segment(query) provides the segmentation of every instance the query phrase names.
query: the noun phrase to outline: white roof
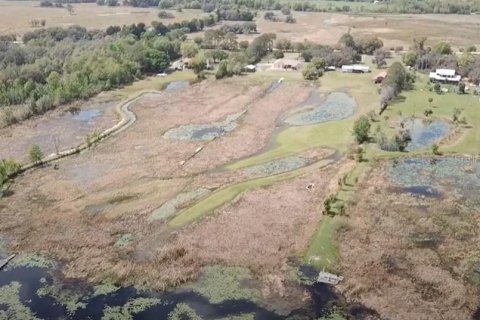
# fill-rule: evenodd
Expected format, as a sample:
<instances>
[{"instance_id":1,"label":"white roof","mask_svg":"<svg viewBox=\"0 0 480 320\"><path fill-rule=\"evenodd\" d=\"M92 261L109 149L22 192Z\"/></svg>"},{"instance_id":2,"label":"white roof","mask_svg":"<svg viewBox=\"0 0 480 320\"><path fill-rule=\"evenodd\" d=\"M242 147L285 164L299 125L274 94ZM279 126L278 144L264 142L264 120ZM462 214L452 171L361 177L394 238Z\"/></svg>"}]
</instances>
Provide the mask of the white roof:
<instances>
[{"instance_id":1,"label":"white roof","mask_svg":"<svg viewBox=\"0 0 480 320\"><path fill-rule=\"evenodd\" d=\"M432 79L439 81L447 81L458 82L461 80L461 76L459 75L453 76L442 74L437 73L439 72L430 72L429 76L431 80Z\"/></svg>"},{"instance_id":2,"label":"white roof","mask_svg":"<svg viewBox=\"0 0 480 320\"><path fill-rule=\"evenodd\" d=\"M356 64L354 65L344 65L343 64L342 69L359 70L369 70L369 66Z\"/></svg>"},{"instance_id":3,"label":"white roof","mask_svg":"<svg viewBox=\"0 0 480 320\"><path fill-rule=\"evenodd\" d=\"M455 76L456 72L455 69L436 69L436 73L440 75L449 76Z\"/></svg>"},{"instance_id":4,"label":"white roof","mask_svg":"<svg viewBox=\"0 0 480 320\"><path fill-rule=\"evenodd\" d=\"M254 65L248 65L244 68L249 69L254 69L257 67Z\"/></svg>"}]
</instances>

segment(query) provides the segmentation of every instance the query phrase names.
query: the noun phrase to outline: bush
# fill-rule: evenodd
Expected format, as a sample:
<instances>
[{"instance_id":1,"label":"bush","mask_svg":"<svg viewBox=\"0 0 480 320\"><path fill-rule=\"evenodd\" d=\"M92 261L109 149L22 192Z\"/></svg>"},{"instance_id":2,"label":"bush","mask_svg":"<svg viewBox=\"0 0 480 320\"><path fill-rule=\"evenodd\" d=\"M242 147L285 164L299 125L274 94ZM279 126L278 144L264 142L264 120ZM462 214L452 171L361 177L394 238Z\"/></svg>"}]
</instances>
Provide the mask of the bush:
<instances>
[{"instance_id":1,"label":"bush","mask_svg":"<svg viewBox=\"0 0 480 320\"><path fill-rule=\"evenodd\" d=\"M284 52L280 50L278 50L274 52L274 56L277 60L278 59L284 58Z\"/></svg>"},{"instance_id":2,"label":"bush","mask_svg":"<svg viewBox=\"0 0 480 320\"><path fill-rule=\"evenodd\" d=\"M158 13L158 17L161 19L173 19L174 17L175 16L171 13L166 11L161 11Z\"/></svg>"},{"instance_id":3,"label":"bush","mask_svg":"<svg viewBox=\"0 0 480 320\"><path fill-rule=\"evenodd\" d=\"M363 115L360 118L354 122L353 130L353 134L355 137L356 141L360 144L364 142L367 142L369 138L369 131L371 127L371 125L370 121L367 116Z\"/></svg>"},{"instance_id":4,"label":"bush","mask_svg":"<svg viewBox=\"0 0 480 320\"><path fill-rule=\"evenodd\" d=\"M43 157L43 153L41 149L38 145L34 144L29 147L28 154L30 161L34 163L40 163Z\"/></svg>"},{"instance_id":5,"label":"bush","mask_svg":"<svg viewBox=\"0 0 480 320\"><path fill-rule=\"evenodd\" d=\"M317 80L319 77L319 72L314 64L310 62L303 68L302 73L305 80Z\"/></svg>"}]
</instances>

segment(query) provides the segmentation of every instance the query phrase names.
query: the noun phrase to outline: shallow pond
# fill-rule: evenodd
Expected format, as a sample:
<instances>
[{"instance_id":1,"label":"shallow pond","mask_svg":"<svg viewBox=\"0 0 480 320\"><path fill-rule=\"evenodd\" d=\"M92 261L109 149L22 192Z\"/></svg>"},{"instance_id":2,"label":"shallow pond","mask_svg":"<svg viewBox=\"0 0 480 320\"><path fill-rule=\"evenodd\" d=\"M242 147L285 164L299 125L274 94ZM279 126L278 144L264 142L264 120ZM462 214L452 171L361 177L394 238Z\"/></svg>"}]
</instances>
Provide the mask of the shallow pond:
<instances>
[{"instance_id":1,"label":"shallow pond","mask_svg":"<svg viewBox=\"0 0 480 320\"><path fill-rule=\"evenodd\" d=\"M314 91L305 103L296 112L296 113L288 117L283 121L287 124L296 126L309 125L331 121L341 120L349 117L353 115L356 109L356 103L353 97L343 92L333 92L329 94L323 102L319 92Z\"/></svg>"},{"instance_id":2,"label":"shallow pond","mask_svg":"<svg viewBox=\"0 0 480 320\"><path fill-rule=\"evenodd\" d=\"M307 165L311 162L307 159L301 157L295 156L288 157L277 159L261 164L245 168L243 171L247 176L251 176L260 177L273 175L285 172L290 171L303 167Z\"/></svg>"},{"instance_id":3,"label":"shallow pond","mask_svg":"<svg viewBox=\"0 0 480 320\"><path fill-rule=\"evenodd\" d=\"M165 91L168 92L174 92L181 91L187 89L190 85L191 84L187 81L172 81L166 86Z\"/></svg>"},{"instance_id":4,"label":"shallow pond","mask_svg":"<svg viewBox=\"0 0 480 320\"><path fill-rule=\"evenodd\" d=\"M235 129L237 125L237 121L243 114L243 112L227 116L224 120L220 122L216 122L208 124L195 124L185 125L170 129L164 135L165 138L175 140L207 141L209 141L221 136Z\"/></svg>"},{"instance_id":5,"label":"shallow pond","mask_svg":"<svg viewBox=\"0 0 480 320\"><path fill-rule=\"evenodd\" d=\"M435 197L438 193L455 192L464 198L466 205L473 208L480 208L480 198L478 192L480 188L480 158L472 156L473 157L454 157L432 158L418 158L404 159L389 163L386 169L386 173L389 180L397 187L404 188L406 192L414 193L422 195Z\"/></svg>"},{"instance_id":6,"label":"shallow pond","mask_svg":"<svg viewBox=\"0 0 480 320\"><path fill-rule=\"evenodd\" d=\"M244 299L227 300L213 304L205 297L191 290L184 289L171 292L153 292L141 291L131 287L117 287L113 285L104 285L104 287L92 287L78 281L64 281L59 283L47 268L22 266L0 271L0 318L5 315L7 319L93 319L199 319L194 316L204 319L213 319L228 318L235 315L250 314L257 319L283 319L285 318L261 307L254 302Z\"/></svg>"},{"instance_id":7,"label":"shallow pond","mask_svg":"<svg viewBox=\"0 0 480 320\"><path fill-rule=\"evenodd\" d=\"M435 142L440 140L448 135L450 128L449 124L445 121L441 120L437 120L427 121L420 119L413 119L405 122L405 128L409 130L411 137L411 141L406 149L407 151L411 151L421 149L426 147Z\"/></svg>"},{"instance_id":8,"label":"shallow pond","mask_svg":"<svg viewBox=\"0 0 480 320\"><path fill-rule=\"evenodd\" d=\"M70 113L70 118L75 121L82 122L88 122L102 115L103 111L99 109L90 109L88 110L81 110L77 112Z\"/></svg>"}]
</instances>

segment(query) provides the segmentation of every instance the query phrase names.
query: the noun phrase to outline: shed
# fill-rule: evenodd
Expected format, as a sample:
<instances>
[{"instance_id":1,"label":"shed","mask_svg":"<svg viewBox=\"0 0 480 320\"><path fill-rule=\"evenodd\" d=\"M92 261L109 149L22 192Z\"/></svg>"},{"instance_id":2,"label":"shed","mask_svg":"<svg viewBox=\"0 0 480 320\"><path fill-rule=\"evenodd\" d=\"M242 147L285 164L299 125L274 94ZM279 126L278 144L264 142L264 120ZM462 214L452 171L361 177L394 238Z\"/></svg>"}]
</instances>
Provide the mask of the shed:
<instances>
[{"instance_id":1,"label":"shed","mask_svg":"<svg viewBox=\"0 0 480 320\"><path fill-rule=\"evenodd\" d=\"M347 73L367 73L370 71L369 66L357 64L353 64L355 65L343 65L342 68L342 72Z\"/></svg>"},{"instance_id":2,"label":"shed","mask_svg":"<svg viewBox=\"0 0 480 320\"><path fill-rule=\"evenodd\" d=\"M244 70L247 72L255 72L256 70L256 66L254 65L248 65L244 67Z\"/></svg>"}]
</instances>

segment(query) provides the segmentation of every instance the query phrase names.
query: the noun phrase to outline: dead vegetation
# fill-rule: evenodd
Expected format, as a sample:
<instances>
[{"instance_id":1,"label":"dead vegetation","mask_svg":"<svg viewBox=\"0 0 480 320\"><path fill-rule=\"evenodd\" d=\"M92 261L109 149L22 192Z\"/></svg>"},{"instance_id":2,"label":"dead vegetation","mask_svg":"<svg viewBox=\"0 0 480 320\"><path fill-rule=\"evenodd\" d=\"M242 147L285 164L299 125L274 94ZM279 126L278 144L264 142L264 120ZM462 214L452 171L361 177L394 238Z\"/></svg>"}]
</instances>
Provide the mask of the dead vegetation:
<instances>
[{"instance_id":1,"label":"dead vegetation","mask_svg":"<svg viewBox=\"0 0 480 320\"><path fill-rule=\"evenodd\" d=\"M350 300L358 301L377 311L383 316L390 319L469 319L477 307L478 285L473 279L478 279L479 275L472 270L473 266L478 266L479 259L477 245L479 240L477 219L474 214L460 210L456 202L458 198L454 195L445 194L441 199L418 198L408 194L400 194L392 192L382 173L382 169L376 169L369 177L357 197L357 204L348 210L350 227L341 234L341 245L342 267L346 280L342 285L342 290Z\"/></svg>"},{"instance_id":2,"label":"dead vegetation","mask_svg":"<svg viewBox=\"0 0 480 320\"><path fill-rule=\"evenodd\" d=\"M250 81L238 78L221 81L206 81L190 87L182 93L162 93L148 96L132 108L139 120L128 130L85 152L59 162L57 168L47 167L27 173L17 178L10 197L0 200L0 232L13 251L42 253L63 262L63 271L67 277L101 280L106 277L118 281L162 289L192 279L203 266L219 263L249 267L261 274L269 274L277 287L282 287L282 281L274 281L291 256L301 256L320 218L320 207L332 177L336 176L339 164L320 171L272 186L248 191L218 210L216 215L180 230L169 229L163 221L148 222L151 212L179 193L202 187L212 189L243 179L240 172L210 171L234 160L260 151L270 141L278 116L295 107L308 96L310 89L302 84L283 83L284 89L263 95L271 83L261 82L254 86ZM244 109L248 110L234 131L212 142L170 141L161 137L166 130L183 124L213 122ZM179 164L202 144L206 147L183 167ZM132 239L124 246L115 245L119 235L130 234ZM304 153L315 157L327 153L319 150ZM306 190L305 186L312 182L317 186L313 191Z\"/></svg>"}]
</instances>

